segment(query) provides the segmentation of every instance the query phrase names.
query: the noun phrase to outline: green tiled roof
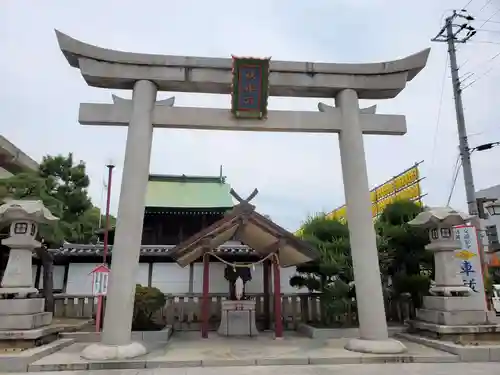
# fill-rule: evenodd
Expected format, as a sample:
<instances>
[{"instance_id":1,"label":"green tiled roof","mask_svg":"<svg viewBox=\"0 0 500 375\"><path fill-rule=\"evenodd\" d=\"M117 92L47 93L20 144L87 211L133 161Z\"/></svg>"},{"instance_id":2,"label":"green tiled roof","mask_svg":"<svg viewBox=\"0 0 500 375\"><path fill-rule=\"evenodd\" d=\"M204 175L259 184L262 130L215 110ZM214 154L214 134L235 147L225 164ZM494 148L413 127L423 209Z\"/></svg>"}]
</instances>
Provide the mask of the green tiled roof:
<instances>
[{"instance_id":1,"label":"green tiled roof","mask_svg":"<svg viewBox=\"0 0 500 375\"><path fill-rule=\"evenodd\" d=\"M203 208L226 208L233 207L233 201L230 192L231 186L225 183L225 177L194 176L150 175L148 183L145 207L186 208L184 209Z\"/></svg>"}]
</instances>

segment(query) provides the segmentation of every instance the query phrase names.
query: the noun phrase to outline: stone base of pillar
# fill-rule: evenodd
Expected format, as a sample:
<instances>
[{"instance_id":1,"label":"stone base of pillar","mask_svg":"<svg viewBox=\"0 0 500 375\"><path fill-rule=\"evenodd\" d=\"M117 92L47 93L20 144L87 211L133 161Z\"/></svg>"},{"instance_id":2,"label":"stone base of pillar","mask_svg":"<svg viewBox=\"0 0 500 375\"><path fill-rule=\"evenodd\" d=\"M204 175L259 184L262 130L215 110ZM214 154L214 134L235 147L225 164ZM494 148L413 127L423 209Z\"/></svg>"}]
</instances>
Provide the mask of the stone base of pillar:
<instances>
[{"instance_id":1,"label":"stone base of pillar","mask_svg":"<svg viewBox=\"0 0 500 375\"><path fill-rule=\"evenodd\" d=\"M403 343L394 339L378 340L368 340L358 338L349 340L347 344L345 345L345 349L356 352L376 354L398 354L403 353L407 351L407 349Z\"/></svg>"},{"instance_id":2,"label":"stone base of pillar","mask_svg":"<svg viewBox=\"0 0 500 375\"><path fill-rule=\"evenodd\" d=\"M33 287L0 287L0 299L4 296L13 296L16 298L24 299L28 297L39 293L38 289L37 289Z\"/></svg>"},{"instance_id":3,"label":"stone base of pillar","mask_svg":"<svg viewBox=\"0 0 500 375\"><path fill-rule=\"evenodd\" d=\"M81 356L82 357L89 360L118 360L134 358L140 356L145 355L147 351L146 347L141 343L137 342L133 342L126 345L108 345L100 343L95 343L88 346L82 351Z\"/></svg>"}]
</instances>

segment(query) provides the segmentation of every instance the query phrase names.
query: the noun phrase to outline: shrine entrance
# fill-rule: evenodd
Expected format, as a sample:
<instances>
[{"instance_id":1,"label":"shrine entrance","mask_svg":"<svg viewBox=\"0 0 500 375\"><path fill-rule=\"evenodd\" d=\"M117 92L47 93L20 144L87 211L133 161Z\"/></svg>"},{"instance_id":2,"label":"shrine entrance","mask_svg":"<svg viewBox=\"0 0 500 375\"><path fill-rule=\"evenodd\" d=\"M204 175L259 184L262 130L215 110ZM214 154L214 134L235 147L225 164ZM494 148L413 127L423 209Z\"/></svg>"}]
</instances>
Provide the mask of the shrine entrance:
<instances>
[{"instance_id":1,"label":"shrine entrance","mask_svg":"<svg viewBox=\"0 0 500 375\"><path fill-rule=\"evenodd\" d=\"M138 266L146 192L154 127L167 128L248 131L338 133L341 162L355 280L358 315L360 326L360 338L350 340L345 347L350 350L371 353L400 353L406 350L402 343L389 338L381 283L375 232L372 220L371 204L363 138L363 134L402 135L406 133L405 116L376 114L376 107L360 108L359 99L388 99L396 97L426 65L430 48L399 60L377 63L347 64L276 61L247 58L213 58L140 54L105 49L84 43L56 31L60 48L71 67L78 68L88 85L102 88L134 90L132 100L113 97L113 104L80 104L79 123L87 125L127 126L128 130L115 235L114 253L101 343L88 346L81 355L89 359L108 359L129 358L146 353L146 348L139 343L131 342L131 325L135 284L134 275ZM196 92L232 94L231 109L174 107L174 98L156 101L158 91ZM268 96L335 98L335 107L318 103L319 112L295 111L271 111L267 109ZM196 244L192 254L203 255L210 246L221 241L211 238L207 248ZM280 247L280 261L291 254L299 254L298 250L284 250ZM260 228L270 223L262 221L244 228ZM220 238L235 234L221 229ZM255 248L263 248L261 243L254 243ZM287 237L288 248L294 240ZM244 239L251 242L249 234ZM186 261L192 261L189 254Z\"/></svg>"},{"instance_id":2,"label":"shrine entrance","mask_svg":"<svg viewBox=\"0 0 500 375\"><path fill-rule=\"evenodd\" d=\"M256 188L249 197L244 200L231 189L231 194L239 203L220 220L184 241L172 249L170 254L182 268L200 258L203 259L202 303L201 308L202 326L201 330L203 339L208 337L210 314L209 288L210 272L210 257L214 257L226 264L226 272L235 272L235 277L231 281L231 289L235 291L229 300L222 301L222 318L219 326L218 333L224 336L257 336L255 301L246 298L245 291L246 271L258 264L263 263L264 313L268 318L271 310L270 296L271 292L271 268L273 284L272 289L274 312L274 322L275 338L283 338L283 333L280 267L287 267L299 265L317 259L319 255L317 251L308 244L274 223L269 219L255 211L255 206L249 203L259 192ZM260 258L256 263L240 263L228 262L215 254L214 250L229 240L237 240L250 247Z\"/></svg>"}]
</instances>

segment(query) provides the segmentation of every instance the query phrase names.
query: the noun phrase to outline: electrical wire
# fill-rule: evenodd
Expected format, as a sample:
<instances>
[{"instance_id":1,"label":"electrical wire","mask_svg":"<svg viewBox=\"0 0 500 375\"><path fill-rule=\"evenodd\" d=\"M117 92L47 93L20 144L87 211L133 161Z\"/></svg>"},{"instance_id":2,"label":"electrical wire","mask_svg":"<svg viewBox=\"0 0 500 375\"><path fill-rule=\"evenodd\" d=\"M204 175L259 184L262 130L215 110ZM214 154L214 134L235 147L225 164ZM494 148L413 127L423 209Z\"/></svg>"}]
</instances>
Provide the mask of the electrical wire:
<instances>
[{"instance_id":1,"label":"electrical wire","mask_svg":"<svg viewBox=\"0 0 500 375\"><path fill-rule=\"evenodd\" d=\"M462 91L471 86L480 80L488 75L493 71L496 66L493 66L488 69L489 70L484 71L481 75L477 76L477 78L468 84L466 86L462 87ZM499 52L491 58L484 63L486 63L490 62L496 59L496 58L500 56L500 52Z\"/></svg>"},{"instance_id":2,"label":"electrical wire","mask_svg":"<svg viewBox=\"0 0 500 375\"><path fill-rule=\"evenodd\" d=\"M468 41L467 44L471 43L474 44L491 44L500 45L500 42L489 41L485 40L481 40L477 41ZM463 65L462 63L462 67L466 64L467 60Z\"/></svg>"},{"instance_id":3,"label":"electrical wire","mask_svg":"<svg viewBox=\"0 0 500 375\"><path fill-rule=\"evenodd\" d=\"M445 63L442 80L441 81L441 90L438 108L436 123L434 129L434 136L431 157L431 161L430 165L432 170L434 166L435 158L435 154L437 146L437 142L439 131L440 121L441 117L443 100L444 94L444 90L446 81L448 65L449 57L447 52L446 54Z\"/></svg>"},{"instance_id":4,"label":"electrical wire","mask_svg":"<svg viewBox=\"0 0 500 375\"><path fill-rule=\"evenodd\" d=\"M485 20L480 19L476 19L475 21L480 22L484 22L485 24L487 23L500 24L500 21L492 20L489 19Z\"/></svg>"},{"instance_id":5,"label":"electrical wire","mask_svg":"<svg viewBox=\"0 0 500 375\"><path fill-rule=\"evenodd\" d=\"M454 189L456 185L457 178L462 166L462 164L460 156L461 156L459 152L456 162L452 178L452 183L449 196L447 201L446 206L449 206L451 199L453 195Z\"/></svg>"},{"instance_id":6,"label":"electrical wire","mask_svg":"<svg viewBox=\"0 0 500 375\"><path fill-rule=\"evenodd\" d=\"M461 9L465 9L475 0L471 0L469 1L468 1L466 5L461 8Z\"/></svg>"},{"instance_id":7,"label":"electrical wire","mask_svg":"<svg viewBox=\"0 0 500 375\"><path fill-rule=\"evenodd\" d=\"M479 13L480 12L488 6L492 1L493 0L487 0L485 4L483 5L481 9L479 9Z\"/></svg>"},{"instance_id":8,"label":"electrical wire","mask_svg":"<svg viewBox=\"0 0 500 375\"><path fill-rule=\"evenodd\" d=\"M491 21L494 16L500 12L500 9L498 9L486 20L478 20L474 19L473 21L478 22L483 22L480 27L476 27L473 29L477 32L478 31L489 31L481 29L485 26L485 24L489 22L498 23L495 21ZM495 42L489 41L472 41L472 43L496 44L500 44ZM458 69L462 69L470 60L471 59L467 59ZM487 1L479 11L480 12L492 1ZM491 32L497 32L494 30L488 30ZM468 39L467 43L471 43L470 39L469 41Z\"/></svg>"},{"instance_id":9,"label":"electrical wire","mask_svg":"<svg viewBox=\"0 0 500 375\"><path fill-rule=\"evenodd\" d=\"M483 21L483 22L479 28L477 29L480 29L484 27L486 23L490 22L490 21L494 16L500 12L500 9L497 9L487 20Z\"/></svg>"}]
</instances>

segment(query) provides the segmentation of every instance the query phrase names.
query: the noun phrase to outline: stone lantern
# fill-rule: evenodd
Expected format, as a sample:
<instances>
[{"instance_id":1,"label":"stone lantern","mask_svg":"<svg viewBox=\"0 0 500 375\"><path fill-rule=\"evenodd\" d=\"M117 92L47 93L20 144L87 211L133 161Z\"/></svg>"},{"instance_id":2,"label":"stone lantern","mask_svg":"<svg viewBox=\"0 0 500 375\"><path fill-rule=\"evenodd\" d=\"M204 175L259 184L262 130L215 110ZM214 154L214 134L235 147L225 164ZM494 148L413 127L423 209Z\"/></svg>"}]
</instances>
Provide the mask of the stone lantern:
<instances>
[{"instance_id":1,"label":"stone lantern","mask_svg":"<svg viewBox=\"0 0 500 375\"><path fill-rule=\"evenodd\" d=\"M474 217L447 207L430 209L421 213L407 224L414 226L428 229L430 242L425 249L434 252L435 270L435 286L431 287L429 291L431 295L423 297L423 308L417 310L416 319L409 322L411 328L432 333L439 338L447 337L452 339L473 333L480 335L486 331L492 332L497 329L494 313L489 311L485 311L480 299L475 298L475 292L463 283L457 261L457 253L460 253L461 243L455 237L453 226L463 225Z\"/></svg>"},{"instance_id":2,"label":"stone lantern","mask_svg":"<svg viewBox=\"0 0 500 375\"><path fill-rule=\"evenodd\" d=\"M10 248L9 258L0 286L0 295L15 295L19 297L25 297L32 293L36 293L39 291L33 286L32 277L32 251L42 245L35 238L40 223L49 223L58 220L44 205L42 201L38 200L11 200L0 206L0 222L6 222L10 223L10 236L6 239L2 239L2 244Z\"/></svg>"},{"instance_id":3,"label":"stone lantern","mask_svg":"<svg viewBox=\"0 0 500 375\"><path fill-rule=\"evenodd\" d=\"M425 249L434 252L435 272L435 281L436 285L429 290L432 295L447 296L458 295L467 296L473 292L469 287L464 286L460 275L456 269L455 251L461 248L460 241L456 240L453 231L454 226L461 225L474 218L466 213L456 211L449 207L433 208L423 212L407 224L424 228L429 230L429 236L430 242Z\"/></svg>"}]
</instances>

